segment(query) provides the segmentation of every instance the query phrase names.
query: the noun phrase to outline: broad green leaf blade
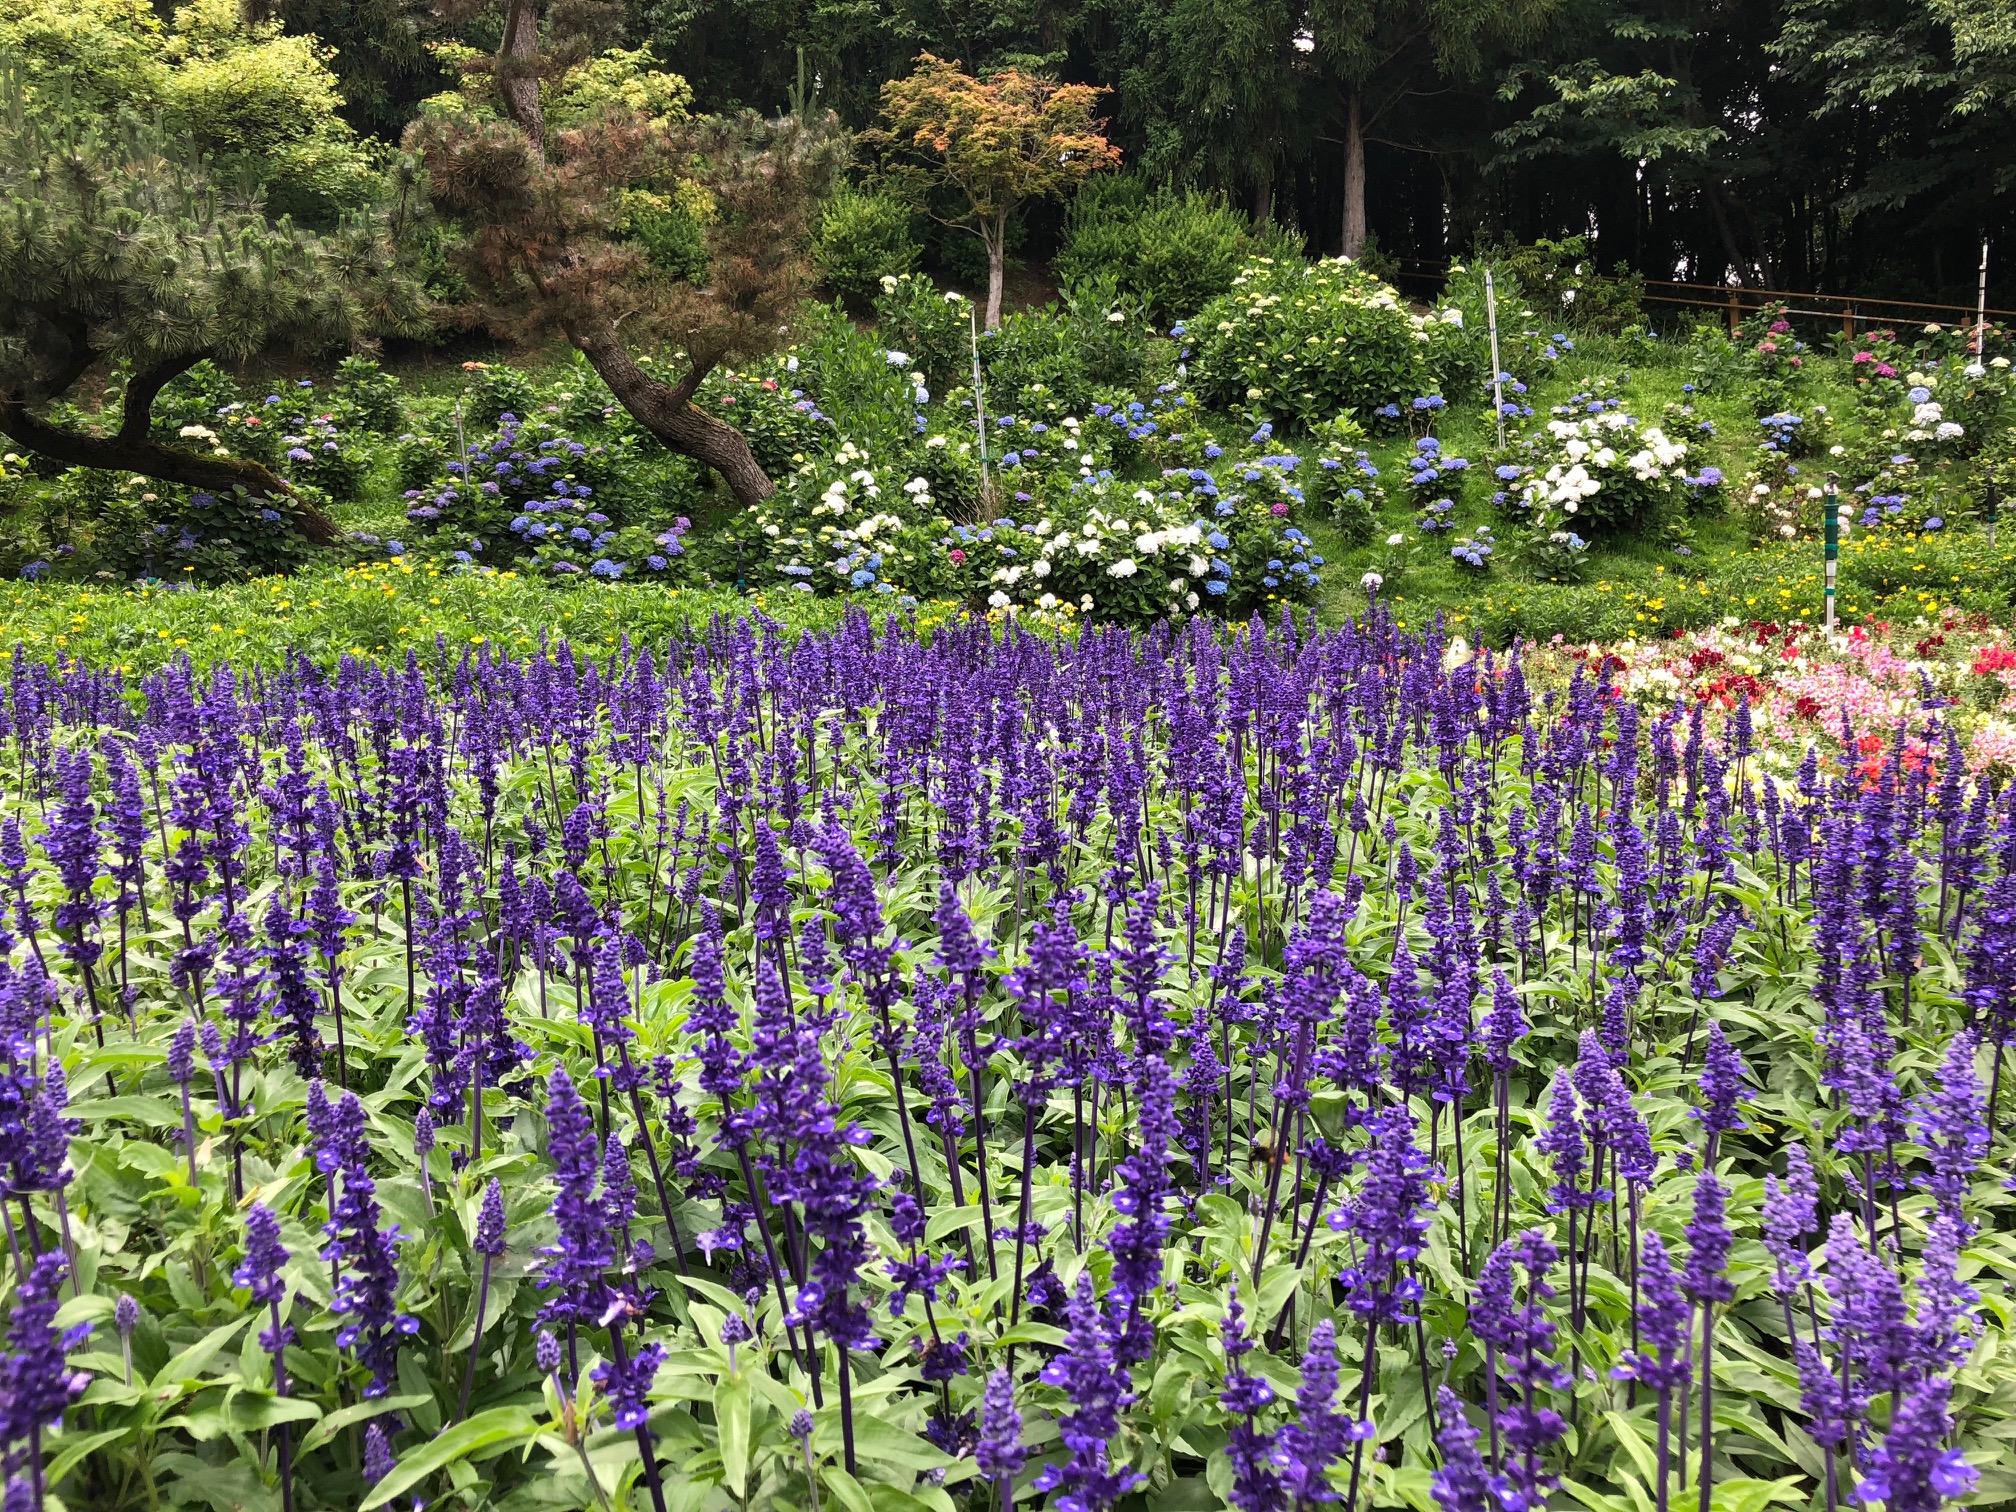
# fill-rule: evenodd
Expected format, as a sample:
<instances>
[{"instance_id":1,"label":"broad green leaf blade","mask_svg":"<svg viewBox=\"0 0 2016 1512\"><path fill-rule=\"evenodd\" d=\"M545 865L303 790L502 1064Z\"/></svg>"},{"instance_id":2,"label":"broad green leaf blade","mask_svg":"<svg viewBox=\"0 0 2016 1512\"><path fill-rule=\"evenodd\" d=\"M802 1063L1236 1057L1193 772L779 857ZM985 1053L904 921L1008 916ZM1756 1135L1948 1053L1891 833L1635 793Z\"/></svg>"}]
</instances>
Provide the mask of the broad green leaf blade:
<instances>
[{"instance_id":1,"label":"broad green leaf blade","mask_svg":"<svg viewBox=\"0 0 2016 1512\"><path fill-rule=\"evenodd\" d=\"M539 1430L539 1422L529 1410L521 1406L502 1406L484 1411L448 1429L401 1458L393 1470L375 1485L360 1506L360 1512L383 1506L427 1476L482 1449L531 1440Z\"/></svg>"}]
</instances>

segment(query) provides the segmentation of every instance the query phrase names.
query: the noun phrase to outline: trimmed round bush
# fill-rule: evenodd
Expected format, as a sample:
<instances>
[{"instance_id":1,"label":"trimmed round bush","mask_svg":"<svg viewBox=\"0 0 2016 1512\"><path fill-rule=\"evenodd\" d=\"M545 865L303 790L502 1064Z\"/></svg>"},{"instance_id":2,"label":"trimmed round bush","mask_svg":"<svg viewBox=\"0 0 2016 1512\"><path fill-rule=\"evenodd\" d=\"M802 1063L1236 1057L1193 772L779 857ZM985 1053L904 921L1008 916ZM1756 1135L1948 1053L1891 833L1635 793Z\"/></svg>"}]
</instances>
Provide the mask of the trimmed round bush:
<instances>
[{"instance_id":1,"label":"trimmed round bush","mask_svg":"<svg viewBox=\"0 0 2016 1512\"><path fill-rule=\"evenodd\" d=\"M1059 283L1068 286L1103 276L1114 279L1121 293L1137 301L1148 318L1161 327L1198 311L1210 300L1229 291L1244 262L1258 250L1250 220L1217 197L1195 190L1151 189L1140 180L1117 175L1091 180L1073 201L1068 217L1063 248L1053 264Z\"/></svg>"},{"instance_id":2,"label":"trimmed round bush","mask_svg":"<svg viewBox=\"0 0 2016 1512\"><path fill-rule=\"evenodd\" d=\"M1313 264L1259 257L1245 264L1229 292L1207 304L1186 329L1192 345L1189 373L1200 397L1208 404L1306 428L1349 409L1367 415L1386 403L1424 393L1428 380L1426 323L1411 314L1392 288L1347 259L1326 259Z\"/></svg>"},{"instance_id":3,"label":"trimmed round bush","mask_svg":"<svg viewBox=\"0 0 2016 1512\"><path fill-rule=\"evenodd\" d=\"M835 292L853 299L870 299L879 291L884 276L900 276L914 271L922 250L913 230L914 212L908 202L886 191L843 188L829 201L822 213L813 252L824 283Z\"/></svg>"}]
</instances>

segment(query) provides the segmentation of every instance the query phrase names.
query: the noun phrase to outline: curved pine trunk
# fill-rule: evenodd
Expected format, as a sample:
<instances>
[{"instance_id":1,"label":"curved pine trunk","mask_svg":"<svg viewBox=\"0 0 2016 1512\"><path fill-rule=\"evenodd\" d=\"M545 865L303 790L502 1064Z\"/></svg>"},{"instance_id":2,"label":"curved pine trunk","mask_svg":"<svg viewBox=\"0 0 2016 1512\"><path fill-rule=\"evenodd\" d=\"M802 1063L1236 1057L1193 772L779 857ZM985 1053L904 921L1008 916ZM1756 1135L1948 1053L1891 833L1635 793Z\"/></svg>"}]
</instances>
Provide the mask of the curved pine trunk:
<instances>
[{"instance_id":1,"label":"curved pine trunk","mask_svg":"<svg viewBox=\"0 0 2016 1512\"><path fill-rule=\"evenodd\" d=\"M776 487L753 457L743 435L732 426L703 412L692 403L692 396L713 364L696 365L675 387L651 377L639 366L612 329L604 327L569 332L574 344L587 358L628 412L669 449L699 461L721 475L741 507L750 508L773 496Z\"/></svg>"},{"instance_id":2,"label":"curved pine trunk","mask_svg":"<svg viewBox=\"0 0 2016 1512\"><path fill-rule=\"evenodd\" d=\"M165 445L123 427L119 433L103 436L86 435L56 427L34 415L19 398L0 394L0 431L29 449L68 465L127 472L162 482L225 493L241 486L249 493L290 503L297 532L319 545L330 545L340 539L343 533L333 521L295 495L287 483L263 465L251 459L200 454Z\"/></svg>"}]
</instances>

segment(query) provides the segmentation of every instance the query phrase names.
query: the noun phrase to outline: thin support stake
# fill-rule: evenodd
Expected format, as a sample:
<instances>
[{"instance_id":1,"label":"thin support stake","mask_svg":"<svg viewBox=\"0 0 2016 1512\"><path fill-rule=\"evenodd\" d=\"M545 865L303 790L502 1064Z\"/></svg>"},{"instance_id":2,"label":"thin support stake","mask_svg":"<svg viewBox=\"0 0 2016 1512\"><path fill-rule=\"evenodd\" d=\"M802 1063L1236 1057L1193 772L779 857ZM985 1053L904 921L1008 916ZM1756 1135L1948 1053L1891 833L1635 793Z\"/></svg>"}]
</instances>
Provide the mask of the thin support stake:
<instances>
[{"instance_id":1,"label":"thin support stake","mask_svg":"<svg viewBox=\"0 0 2016 1512\"><path fill-rule=\"evenodd\" d=\"M1975 332L1974 352L1977 362L1982 360L1985 351L1986 313L1986 297L1989 255L1989 242L1985 237L1982 246L1977 295L1977 318Z\"/></svg>"},{"instance_id":2,"label":"thin support stake","mask_svg":"<svg viewBox=\"0 0 2016 1512\"><path fill-rule=\"evenodd\" d=\"M1824 629L1829 636L1836 630L1836 592L1839 550L1839 508L1838 475L1830 471L1824 494Z\"/></svg>"},{"instance_id":3,"label":"thin support stake","mask_svg":"<svg viewBox=\"0 0 2016 1512\"><path fill-rule=\"evenodd\" d=\"M985 516L990 520L995 516L994 494L990 479L984 404L984 391L981 366L977 346L977 314L969 308L969 338L971 351L976 429L979 441L982 478L982 505Z\"/></svg>"},{"instance_id":4,"label":"thin support stake","mask_svg":"<svg viewBox=\"0 0 2016 1512\"><path fill-rule=\"evenodd\" d=\"M1501 451L1505 443L1503 397L1502 385L1504 376L1500 360L1498 328L1494 278L1488 267L1485 273L1485 287L1493 378L1492 382L1497 444Z\"/></svg>"}]
</instances>

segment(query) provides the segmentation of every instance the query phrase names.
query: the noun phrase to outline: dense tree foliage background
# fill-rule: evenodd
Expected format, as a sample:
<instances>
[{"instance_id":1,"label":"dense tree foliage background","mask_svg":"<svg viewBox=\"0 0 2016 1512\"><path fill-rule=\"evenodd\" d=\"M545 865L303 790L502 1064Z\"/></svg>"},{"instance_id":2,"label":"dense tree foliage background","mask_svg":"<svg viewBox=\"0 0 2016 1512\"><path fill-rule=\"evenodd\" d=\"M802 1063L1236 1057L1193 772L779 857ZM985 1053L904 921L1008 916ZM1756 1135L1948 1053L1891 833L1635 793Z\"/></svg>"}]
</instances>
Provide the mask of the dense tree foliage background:
<instances>
[{"instance_id":1,"label":"dense tree foliage background","mask_svg":"<svg viewBox=\"0 0 2016 1512\"><path fill-rule=\"evenodd\" d=\"M1487 241L1585 235L1600 267L1623 263L1646 276L1963 298L1970 294L1980 238L2006 226L2016 174L2016 9L2006 0L1513 0L1176 0L1149 6L1098 0L632 0L619 17L623 38L691 82L696 111L783 111L808 87L851 128L874 125L882 86L925 50L981 71L1015 66L1110 88L1111 133L1129 163L1159 182L1222 191L1242 208L1297 229L1315 252L1345 246L1355 117L1363 156L1364 230L1387 256L1434 260ZM441 43L494 49L503 29L501 8L442 15L398 0L358 8L280 0L272 14L334 47L349 125L391 141L423 95L440 87ZM1062 215L1037 209L1023 230L1025 256L1049 251Z\"/></svg>"}]
</instances>

